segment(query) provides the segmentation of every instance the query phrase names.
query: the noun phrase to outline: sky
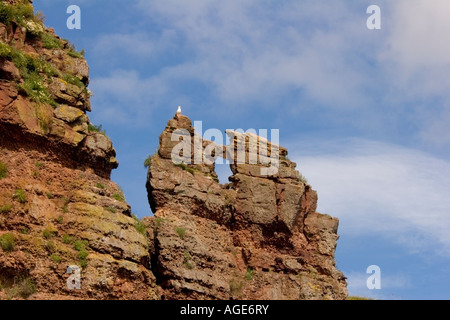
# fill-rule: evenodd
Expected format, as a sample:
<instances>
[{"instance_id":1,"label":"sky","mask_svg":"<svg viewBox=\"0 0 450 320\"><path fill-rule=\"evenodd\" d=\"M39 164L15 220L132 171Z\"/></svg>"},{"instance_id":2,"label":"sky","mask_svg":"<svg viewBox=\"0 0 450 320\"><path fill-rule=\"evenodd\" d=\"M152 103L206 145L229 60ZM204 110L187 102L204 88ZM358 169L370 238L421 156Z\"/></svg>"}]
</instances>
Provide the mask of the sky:
<instances>
[{"instance_id":1,"label":"sky","mask_svg":"<svg viewBox=\"0 0 450 320\"><path fill-rule=\"evenodd\" d=\"M122 187L134 213L139 217L151 215L145 188L146 170L143 165L145 158L157 149L159 135L180 104L190 120L202 121L203 129L279 129L281 145L289 149L289 156L319 195L318 211L339 218L339 239L336 254L337 267L347 276L349 294L382 299L450 299L450 291L450 94L450 18L450 2L446 0L305 0L231 0L227 1L211 0L34 0L35 10L44 12L47 26L85 51L90 68L91 122L102 125L114 144L120 165L111 178ZM66 22L70 15L65 11L70 4L81 8L81 29L68 30ZM371 5L379 5L381 29L367 29L367 8ZM369 289L367 268L372 265L380 266L381 289ZM221 182L225 182L231 173L225 165L217 165Z\"/></svg>"}]
</instances>

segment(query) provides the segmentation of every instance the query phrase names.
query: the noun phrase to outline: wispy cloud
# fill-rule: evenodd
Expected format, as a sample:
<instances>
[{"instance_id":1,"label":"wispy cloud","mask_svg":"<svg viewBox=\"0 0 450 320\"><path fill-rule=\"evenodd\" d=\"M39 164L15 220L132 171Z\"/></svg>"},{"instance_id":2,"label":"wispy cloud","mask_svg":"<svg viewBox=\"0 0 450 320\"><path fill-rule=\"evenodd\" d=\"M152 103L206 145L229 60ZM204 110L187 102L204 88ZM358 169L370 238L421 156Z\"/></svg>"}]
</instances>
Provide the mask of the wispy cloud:
<instances>
[{"instance_id":1,"label":"wispy cloud","mask_svg":"<svg viewBox=\"0 0 450 320\"><path fill-rule=\"evenodd\" d=\"M398 289L403 289L412 287L411 279L407 275L403 274L385 274L381 268L381 277L380 275L381 289L367 289L367 280L370 276L370 274L358 272L350 272L346 273L347 281L348 285L347 288L351 296L358 296L375 299L401 299L401 297L395 296L392 295L392 292Z\"/></svg>"},{"instance_id":2,"label":"wispy cloud","mask_svg":"<svg viewBox=\"0 0 450 320\"><path fill-rule=\"evenodd\" d=\"M450 200L448 196L450 192L450 163L417 150L389 144L358 139L346 139L342 140L330 141L324 144L319 141L310 144L292 143L289 150L300 150L291 156L299 162L298 170L304 174L315 189L319 191L319 205L318 210L339 217L341 221L339 232L357 236L374 235L402 244L411 251L427 252L431 251L449 256L450 252ZM332 148L328 147L329 144L333 144Z\"/></svg>"},{"instance_id":3,"label":"wispy cloud","mask_svg":"<svg viewBox=\"0 0 450 320\"><path fill-rule=\"evenodd\" d=\"M331 4L319 6L313 2L306 2L301 5L295 2L272 5L265 5L258 1L192 1L188 3L184 1L173 0L162 3L157 1L140 1L140 7L165 28L170 28L184 39L181 49L192 54L192 58L187 65L172 66L181 73L210 84L219 98L228 102L244 99L252 101L285 94L290 90L305 90L306 94L319 103L337 105L344 107L361 106L364 101L361 88L367 82L361 71L363 60L355 58L364 46L356 46L357 42L366 42L360 31L365 29L356 25L359 21L351 18L356 15L345 6ZM346 61L353 56L356 60ZM325 14L333 11L332 15Z\"/></svg>"},{"instance_id":4,"label":"wispy cloud","mask_svg":"<svg viewBox=\"0 0 450 320\"><path fill-rule=\"evenodd\" d=\"M93 53L99 56L105 56L105 55L118 58L122 55L127 55L136 58L140 58L142 64L142 59L148 60L158 58L160 54L165 54L167 51L176 50L175 43L175 35L173 31L163 29L161 33L148 32L118 33L102 34L97 39L92 40L94 44L93 49ZM112 52L116 53L113 55L109 54Z\"/></svg>"},{"instance_id":5,"label":"wispy cloud","mask_svg":"<svg viewBox=\"0 0 450 320\"><path fill-rule=\"evenodd\" d=\"M388 32L384 44L377 52L381 72L385 73L389 81L391 91L385 93L392 99L396 96L401 97L408 105L409 113L414 116L414 121L419 129L419 136L425 143L440 147L450 144L450 132L447 125L450 121L450 94L448 89L450 85L450 34L442 31L450 29L450 20L447 13L450 9L450 2L443 0L426 1L422 0L401 0L393 2L386 2L388 22ZM398 98L390 101L398 101Z\"/></svg>"},{"instance_id":6,"label":"wispy cloud","mask_svg":"<svg viewBox=\"0 0 450 320\"><path fill-rule=\"evenodd\" d=\"M142 78L136 71L112 70L109 76L97 78L93 80L91 86L94 92L94 96L91 102L96 105L96 111L101 114L103 119L110 122L126 124L132 123L136 125L143 124L150 118L153 111L158 104L158 98L164 95L167 89L163 83L153 78Z\"/></svg>"},{"instance_id":7,"label":"wispy cloud","mask_svg":"<svg viewBox=\"0 0 450 320\"><path fill-rule=\"evenodd\" d=\"M342 115L347 113L354 118L344 124L363 133L381 136L383 132L400 136L406 134L426 146L441 147L450 143L450 135L446 125L450 120L450 99L448 75L450 71L450 44L440 30L448 30L450 22L444 14L450 6L445 0L435 0L432 5L422 0L381 1L383 26L381 31L369 31L365 26L367 5L350 1L292 1L272 3L257 1L211 1L199 0L186 2L181 0L153 1L136 0L129 4L150 22L140 21L140 28L126 29L100 35L96 40L93 52L100 59L108 52L116 52L107 61L114 64L114 69L121 69L123 61L138 60L141 69L135 69L141 82L156 86L156 90L148 87L152 99L167 105L180 97L200 107L211 106L239 109L244 105L247 110L281 108L284 112L299 114L315 110L330 127L342 126ZM136 94L121 89L122 100L134 100ZM139 122L141 114L128 114L130 121ZM161 87L170 88L172 95L160 90ZM146 104L147 109L156 108L157 104ZM104 74L102 78L93 80L107 81Z\"/></svg>"}]
</instances>

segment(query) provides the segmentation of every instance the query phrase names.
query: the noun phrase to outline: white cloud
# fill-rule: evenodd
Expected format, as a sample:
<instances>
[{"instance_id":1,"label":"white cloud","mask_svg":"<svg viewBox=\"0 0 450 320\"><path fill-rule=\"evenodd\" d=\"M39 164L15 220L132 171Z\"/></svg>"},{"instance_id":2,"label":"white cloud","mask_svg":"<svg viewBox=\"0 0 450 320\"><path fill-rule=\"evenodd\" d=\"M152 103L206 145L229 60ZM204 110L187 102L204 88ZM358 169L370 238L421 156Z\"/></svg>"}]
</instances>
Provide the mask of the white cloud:
<instances>
[{"instance_id":1,"label":"white cloud","mask_svg":"<svg viewBox=\"0 0 450 320\"><path fill-rule=\"evenodd\" d=\"M143 59L154 59L159 55L170 50L175 50L174 44L175 40L173 31L167 30L163 30L160 35L150 32L120 33L102 34L94 41L93 52L100 56L118 57L118 53L129 55ZM111 56L111 52L116 53Z\"/></svg>"},{"instance_id":2,"label":"white cloud","mask_svg":"<svg viewBox=\"0 0 450 320\"><path fill-rule=\"evenodd\" d=\"M117 123L132 123L135 125L145 124L148 120L152 112L158 105L158 98L164 96L167 90L163 83L153 78L143 78L135 71L113 70L109 76L97 78L93 79L90 86L94 92L94 96L91 103L95 104L96 112L101 115L105 121L111 121Z\"/></svg>"},{"instance_id":3,"label":"white cloud","mask_svg":"<svg viewBox=\"0 0 450 320\"><path fill-rule=\"evenodd\" d=\"M392 290L399 289L403 289L408 288L412 286L410 278L404 274L385 274L381 267L381 274L380 278L381 289L367 289L367 280L371 274L364 273L358 272L347 272L346 274L348 286L347 287L350 296L357 296L375 299L401 299L401 297L392 296Z\"/></svg>"},{"instance_id":4,"label":"white cloud","mask_svg":"<svg viewBox=\"0 0 450 320\"><path fill-rule=\"evenodd\" d=\"M411 75L419 71L434 72L443 67L450 68L450 34L442 31L450 29L450 19L448 19L448 13L450 9L450 3L445 0L434 0L430 1L418 0L399 0L390 6L391 11L390 18L392 20L389 25L389 31L387 41L387 47L388 51L382 53L387 55L390 59L395 60L395 65L403 69L402 71Z\"/></svg>"},{"instance_id":5,"label":"white cloud","mask_svg":"<svg viewBox=\"0 0 450 320\"><path fill-rule=\"evenodd\" d=\"M318 5L314 2L299 3L294 1L273 5L265 5L258 1L189 1L172 0L163 2L155 1L140 1L140 8L148 13L151 18L158 22L165 28L169 28L186 41L180 49L192 53L192 58L186 64L171 66L172 72L208 83L221 100L228 102L247 100L264 100L285 94L292 90L305 90L305 94L316 101L334 107L362 107L365 100L361 89L366 82L362 67L362 60L355 57L363 46L358 46L358 42L367 42L359 35L363 29L357 26L358 20L353 19L354 13L345 5L334 4Z\"/></svg>"},{"instance_id":6,"label":"white cloud","mask_svg":"<svg viewBox=\"0 0 450 320\"><path fill-rule=\"evenodd\" d=\"M450 95L448 89L450 85L450 34L444 30L450 30L450 20L447 15L450 10L450 2L446 0L399 0L385 5L387 16L387 35L384 46L378 52L378 61L390 85L390 92L386 92L388 97L397 96L409 104L409 112L413 114L419 130L419 135L425 143L437 146L450 145L450 135L447 124L450 120Z\"/></svg>"},{"instance_id":7,"label":"white cloud","mask_svg":"<svg viewBox=\"0 0 450 320\"><path fill-rule=\"evenodd\" d=\"M180 97L207 106L214 105L221 109L240 108L279 108L288 113L320 107L320 116L332 126L342 126L342 119L335 116L341 112L354 111L359 118L347 124L362 131L381 135L384 131L404 134L406 126L413 129L410 136L432 146L443 146L450 143L450 134L446 125L450 120L450 95L447 89L450 85L450 36L441 31L450 29L450 21L445 14L450 6L446 0L418 0L380 1L383 19L381 31L369 31L366 27L366 5L350 1L290 1L270 3L253 0L243 1L170 0L164 1L139 0L132 3L135 9L147 15L151 23L141 22L139 29L126 29L119 33L104 34L98 37L94 52L101 58L105 52L115 52L111 60L127 58L127 63L136 58L142 70L138 70L140 81L157 87L151 95L143 94L149 99L160 101L163 106ZM207 101L186 89L194 82L208 92ZM149 103L146 108L157 108L157 103ZM161 87L173 90L170 96Z\"/></svg>"},{"instance_id":8,"label":"white cloud","mask_svg":"<svg viewBox=\"0 0 450 320\"><path fill-rule=\"evenodd\" d=\"M291 150L301 150L290 157L297 160L299 171L306 176L319 195L318 210L340 218L340 233L359 236L374 235L398 242L410 250L424 252L431 249L435 252L450 255L450 206L450 163L419 151L385 143L357 139L353 140L346 140L327 142L334 144L332 149L319 141L309 144L294 143L287 147Z\"/></svg>"}]
</instances>

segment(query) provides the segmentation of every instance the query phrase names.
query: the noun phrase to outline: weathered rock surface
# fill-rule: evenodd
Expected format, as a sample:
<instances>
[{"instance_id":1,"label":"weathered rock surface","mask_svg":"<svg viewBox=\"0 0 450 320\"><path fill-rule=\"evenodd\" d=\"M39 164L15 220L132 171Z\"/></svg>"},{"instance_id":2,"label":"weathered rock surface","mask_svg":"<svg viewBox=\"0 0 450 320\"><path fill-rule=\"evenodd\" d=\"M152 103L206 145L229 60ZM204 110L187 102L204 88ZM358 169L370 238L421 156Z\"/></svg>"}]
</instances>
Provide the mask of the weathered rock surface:
<instances>
[{"instance_id":1,"label":"weathered rock surface","mask_svg":"<svg viewBox=\"0 0 450 320\"><path fill-rule=\"evenodd\" d=\"M263 175L261 169L268 167L265 163L247 164L231 164L233 175L229 178L231 183L224 186L218 183L214 170L214 165L196 164L174 164L171 158L171 151L180 142L171 140L172 133L178 129L186 129L193 141L196 135L189 119L182 115L176 115L167 125L160 137L158 153L152 156L148 171L147 190L150 204L156 216L144 219L149 229L153 270L161 289L162 298L173 299L343 299L347 296L345 277L335 266L334 254L337 241L338 219L316 212L317 194L301 177L295 169L296 164L287 159L287 150L281 147L277 149L280 155L278 171L271 175ZM260 139L252 140L247 138L245 149L247 159L252 150L250 143L259 144ZM246 136L234 132L235 139L245 141ZM187 159L194 159L195 148L191 148L192 155L182 155ZM202 150L212 142L202 141ZM229 148L224 154L228 157L231 153Z\"/></svg>"},{"instance_id":2,"label":"weathered rock surface","mask_svg":"<svg viewBox=\"0 0 450 320\"><path fill-rule=\"evenodd\" d=\"M0 57L0 113L3 145L21 139L21 145L31 149L41 150L46 149L52 157L61 161L68 167L84 169L90 168L103 177L109 178L112 169L117 168L118 164L112 144L107 137L101 138L95 137L98 133L88 129L94 128L85 112L91 111L87 86L89 82L89 68L84 58L71 47L70 43L56 36L51 29L45 29L37 18L30 18L20 24L13 19L6 25L0 21L1 52ZM24 1L11 1L7 3L24 6ZM43 33L52 40L50 44L44 42Z\"/></svg>"},{"instance_id":3,"label":"weathered rock surface","mask_svg":"<svg viewBox=\"0 0 450 320\"><path fill-rule=\"evenodd\" d=\"M0 43L2 56L0 60L0 299L12 298L47 299L157 299L155 279L150 268L149 244L146 234L137 228L138 221L131 215L131 210L118 186L109 180L111 170L117 166L114 149L109 138L102 134L88 129L90 122L86 112L91 109L85 86L89 83L88 67L85 59L68 54L73 50L67 42L53 35L51 30L32 29L38 32L45 32L55 38L61 49L45 49L40 39L12 20L8 25L0 24ZM22 86L28 81L43 83L45 87L35 86L35 91L44 95L48 92L53 99L42 100L31 92L25 92ZM67 272L69 266L77 266L81 272L79 289L68 286L67 281L74 275ZM19 65L19 58L28 60L29 65L43 66L42 71ZM7 3L23 5L24 1L11 1ZM49 70L53 70L48 78Z\"/></svg>"}]
</instances>

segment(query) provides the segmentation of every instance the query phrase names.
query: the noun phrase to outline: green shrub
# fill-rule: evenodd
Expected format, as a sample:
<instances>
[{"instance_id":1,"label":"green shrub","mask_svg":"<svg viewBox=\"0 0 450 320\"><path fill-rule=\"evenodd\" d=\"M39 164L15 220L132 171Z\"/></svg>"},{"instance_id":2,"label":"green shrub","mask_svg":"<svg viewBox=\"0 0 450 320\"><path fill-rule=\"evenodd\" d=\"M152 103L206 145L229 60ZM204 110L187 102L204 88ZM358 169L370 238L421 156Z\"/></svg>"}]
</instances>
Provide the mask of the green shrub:
<instances>
[{"instance_id":1,"label":"green shrub","mask_svg":"<svg viewBox=\"0 0 450 320\"><path fill-rule=\"evenodd\" d=\"M12 210L12 206L8 204L1 206L0 207L0 214L4 213L8 213Z\"/></svg>"},{"instance_id":2,"label":"green shrub","mask_svg":"<svg viewBox=\"0 0 450 320\"><path fill-rule=\"evenodd\" d=\"M102 125L98 125L96 126L92 124L88 124L88 132L94 132L99 133L105 135L106 135L106 131L104 130L102 130Z\"/></svg>"},{"instance_id":3,"label":"green shrub","mask_svg":"<svg viewBox=\"0 0 450 320\"><path fill-rule=\"evenodd\" d=\"M50 257L52 261L54 261L56 263L60 263L61 259L59 255L55 254L52 254Z\"/></svg>"},{"instance_id":4,"label":"green shrub","mask_svg":"<svg viewBox=\"0 0 450 320\"><path fill-rule=\"evenodd\" d=\"M13 21L16 21L19 25L24 26L25 19L26 20L34 19L34 15L33 8L28 2L23 1L15 6L8 5L3 2L0 3L0 22L7 25Z\"/></svg>"},{"instance_id":5,"label":"green shrub","mask_svg":"<svg viewBox=\"0 0 450 320\"><path fill-rule=\"evenodd\" d=\"M74 242L73 238L67 234L64 234L62 237L62 242L65 244L73 244Z\"/></svg>"},{"instance_id":6,"label":"green shrub","mask_svg":"<svg viewBox=\"0 0 450 320\"><path fill-rule=\"evenodd\" d=\"M13 19L13 15L14 15L12 6L7 5L3 2L1 2L0 5L0 22L6 25L8 25Z\"/></svg>"},{"instance_id":7,"label":"green shrub","mask_svg":"<svg viewBox=\"0 0 450 320\"><path fill-rule=\"evenodd\" d=\"M100 183L97 183L96 187L100 189L106 189L106 186Z\"/></svg>"},{"instance_id":8,"label":"green shrub","mask_svg":"<svg viewBox=\"0 0 450 320\"><path fill-rule=\"evenodd\" d=\"M89 244L87 240L76 240L74 243L74 248L77 252L78 250L78 259L80 264L83 269L87 266L87 261L86 259L89 254L89 253L87 250Z\"/></svg>"},{"instance_id":9,"label":"green shrub","mask_svg":"<svg viewBox=\"0 0 450 320\"><path fill-rule=\"evenodd\" d=\"M50 253L54 253L57 249L56 245L55 244L52 240L48 240L45 245L46 250Z\"/></svg>"},{"instance_id":10,"label":"green shrub","mask_svg":"<svg viewBox=\"0 0 450 320\"><path fill-rule=\"evenodd\" d=\"M144 163L144 167L147 168L151 165L151 160L152 156L149 156L145 159Z\"/></svg>"},{"instance_id":11,"label":"green shrub","mask_svg":"<svg viewBox=\"0 0 450 320\"><path fill-rule=\"evenodd\" d=\"M173 164L178 167L179 167L184 170L187 170L187 165L183 163L179 163L181 164Z\"/></svg>"},{"instance_id":12,"label":"green shrub","mask_svg":"<svg viewBox=\"0 0 450 320\"><path fill-rule=\"evenodd\" d=\"M89 99L90 98L93 96L93 92L89 89L86 87L85 88L84 86L83 93L85 96L85 97Z\"/></svg>"},{"instance_id":13,"label":"green shrub","mask_svg":"<svg viewBox=\"0 0 450 320\"><path fill-rule=\"evenodd\" d=\"M89 242L86 240L76 240L73 245L74 249L78 251L85 251L88 246L89 246Z\"/></svg>"},{"instance_id":14,"label":"green shrub","mask_svg":"<svg viewBox=\"0 0 450 320\"><path fill-rule=\"evenodd\" d=\"M179 163L181 164L175 164L175 166L179 167L184 170L192 174L193 176L196 170L193 168L189 167L185 164L183 163Z\"/></svg>"},{"instance_id":15,"label":"green shrub","mask_svg":"<svg viewBox=\"0 0 450 320\"><path fill-rule=\"evenodd\" d=\"M177 227L175 230L178 235L181 239L184 239L184 237L186 233L186 229L181 227Z\"/></svg>"},{"instance_id":16,"label":"green shrub","mask_svg":"<svg viewBox=\"0 0 450 320\"><path fill-rule=\"evenodd\" d=\"M160 217L156 217L155 220L156 222L155 227L158 228L161 226L162 222L166 221L167 219L162 218Z\"/></svg>"},{"instance_id":17,"label":"green shrub","mask_svg":"<svg viewBox=\"0 0 450 320\"><path fill-rule=\"evenodd\" d=\"M20 297L24 299L26 299L30 296L36 292L36 285L33 280L32 281L29 277L25 277L21 276L23 277L17 277L14 281L14 285L8 290L7 294L7 298L10 299Z\"/></svg>"},{"instance_id":18,"label":"green shrub","mask_svg":"<svg viewBox=\"0 0 450 320\"><path fill-rule=\"evenodd\" d=\"M53 77L60 77L60 72L51 64L44 60L45 59L41 57L36 60L37 67L37 71L46 75L48 78Z\"/></svg>"},{"instance_id":19,"label":"green shrub","mask_svg":"<svg viewBox=\"0 0 450 320\"><path fill-rule=\"evenodd\" d=\"M63 45L61 41L54 36L48 33L44 32L41 37L43 47L49 49L62 49L63 47Z\"/></svg>"},{"instance_id":20,"label":"green shrub","mask_svg":"<svg viewBox=\"0 0 450 320\"><path fill-rule=\"evenodd\" d=\"M43 79L38 73L32 73L25 77L24 78L24 82L18 86L20 92L25 94L33 101L37 103L44 103L49 104L53 106L57 105L55 101L52 98L44 83Z\"/></svg>"},{"instance_id":21,"label":"green shrub","mask_svg":"<svg viewBox=\"0 0 450 320\"><path fill-rule=\"evenodd\" d=\"M116 211L117 211L115 207L110 206L106 208L106 210L112 213L116 213Z\"/></svg>"},{"instance_id":22,"label":"green shrub","mask_svg":"<svg viewBox=\"0 0 450 320\"><path fill-rule=\"evenodd\" d=\"M54 196L51 192L47 192L46 195L48 199L54 199Z\"/></svg>"},{"instance_id":23,"label":"green shrub","mask_svg":"<svg viewBox=\"0 0 450 320\"><path fill-rule=\"evenodd\" d=\"M59 215L57 219L55 220L60 224L62 224L64 219L63 215Z\"/></svg>"},{"instance_id":24,"label":"green shrub","mask_svg":"<svg viewBox=\"0 0 450 320\"><path fill-rule=\"evenodd\" d=\"M4 43L0 43L0 57L5 58L12 61L19 70L24 82L24 83L17 85L20 92L27 95L32 101L40 103L47 103L56 107L56 102L53 100L44 83L44 76L50 77L59 75L59 72L49 63L42 58L36 59L29 55Z\"/></svg>"},{"instance_id":25,"label":"green shrub","mask_svg":"<svg viewBox=\"0 0 450 320\"><path fill-rule=\"evenodd\" d=\"M189 252L187 251L188 250L184 251L184 265L187 269L191 270L194 267L191 262L190 262L192 258Z\"/></svg>"},{"instance_id":26,"label":"green shrub","mask_svg":"<svg viewBox=\"0 0 450 320\"><path fill-rule=\"evenodd\" d=\"M14 250L15 244L15 239L14 235L10 233L7 233L0 236L0 245L4 252L10 252Z\"/></svg>"},{"instance_id":27,"label":"green shrub","mask_svg":"<svg viewBox=\"0 0 450 320\"><path fill-rule=\"evenodd\" d=\"M249 268L247 268L247 270L244 278L246 279L244 280L251 280L253 279L254 271L253 269Z\"/></svg>"},{"instance_id":28,"label":"green shrub","mask_svg":"<svg viewBox=\"0 0 450 320\"><path fill-rule=\"evenodd\" d=\"M23 204L27 202L27 197L25 191L22 189L17 189L13 195L13 198Z\"/></svg>"},{"instance_id":29,"label":"green shrub","mask_svg":"<svg viewBox=\"0 0 450 320\"><path fill-rule=\"evenodd\" d=\"M132 215L133 219L134 217L135 222L134 227L135 225L136 230L140 233L145 236L147 236L147 229L144 223L141 222L137 217L138 216Z\"/></svg>"},{"instance_id":30,"label":"green shrub","mask_svg":"<svg viewBox=\"0 0 450 320\"><path fill-rule=\"evenodd\" d=\"M374 300L371 298L363 297L359 296L349 296L345 299L348 300Z\"/></svg>"},{"instance_id":31,"label":"green shrub","mask_svg":"<svg viewBox=\"0 0 450 320\"><path fill-rule=\"evenodd\" d=\"M89 253L85 250L81 250L83 251L79 251L78 256L79 259L84 260L85 260Z\"/></svg>"},{"instance_id":32,"label":"green shrub","mask_svg":"<svg viewBox=\"0 0 450 320\"><path fill-rule=\"evenodd\" d=\"M86 51L82 50L79 52L74 49L70 49L69 52L66 53L73 58L84 59L83 53Z\"/></svg>"},{"instance_id":33,"label":"green shrub","mask_svg":"<svg viewBox=\"0 0 450 320\"><path fill-rule=\"evenodd\" d=\"M1 161L0 162L0 180L6 177L8 173L8 169L6 165Z\"/></svg>"},{"instance_id":34,"label":"green shrub","mask_svg":"<svg viewBox=\"0 0 450 320\"><path fill-rule=\"evenodd\" d=\"M13 9L14 20L20 24L23 24L24 20L32 20L34 17L34 11L32 5L29 4L28 1L22 1L22 3L20 3L12 7Z\"/></svg>"},{"instance_id":35,"label":"green shrub","mask_svg":"<svg viewBox=\"0 0 450 320\"><path fill-rule=\"evenodd\" d=\"M78 252L78 257L80 265L83 269L87 266L87 261L86 259L89 254L86 250L83 250Z\"/></svg>"},{"instance_id":36,"label":"green shrub","mask_svg":"<svg viewBox=\"0 0 450 320\"><path fill-rule=\"evenodd\" d=\"M125 200L124 196L122 192L118 192L118 193L113 194L113 197L115 200L123 202Z\"/></svg>"},{"instance_id":37,"label":"green shrub","mask_svg":"<svg viewBox=\"0 0 450 320\"><path fill-rule=\"evenodd\" d=\"M53 237L57 235L57 230L53 229L55 228L51 226L47 226L43 231L42 233L44 237L44 238L48 239Z\"/></svg>"},{"instance_id":38,"label":"green shrub","mask_svg":"<svg viewBox=\"0 0 450 320\"><path fill-rule=\"evenodd\" d=\"M85 86L83 82L77 77L67 73L65 73L62 78L62 79L68 83L75 85L81 88L84 88Z\"/></svg>"}]
</instances>

